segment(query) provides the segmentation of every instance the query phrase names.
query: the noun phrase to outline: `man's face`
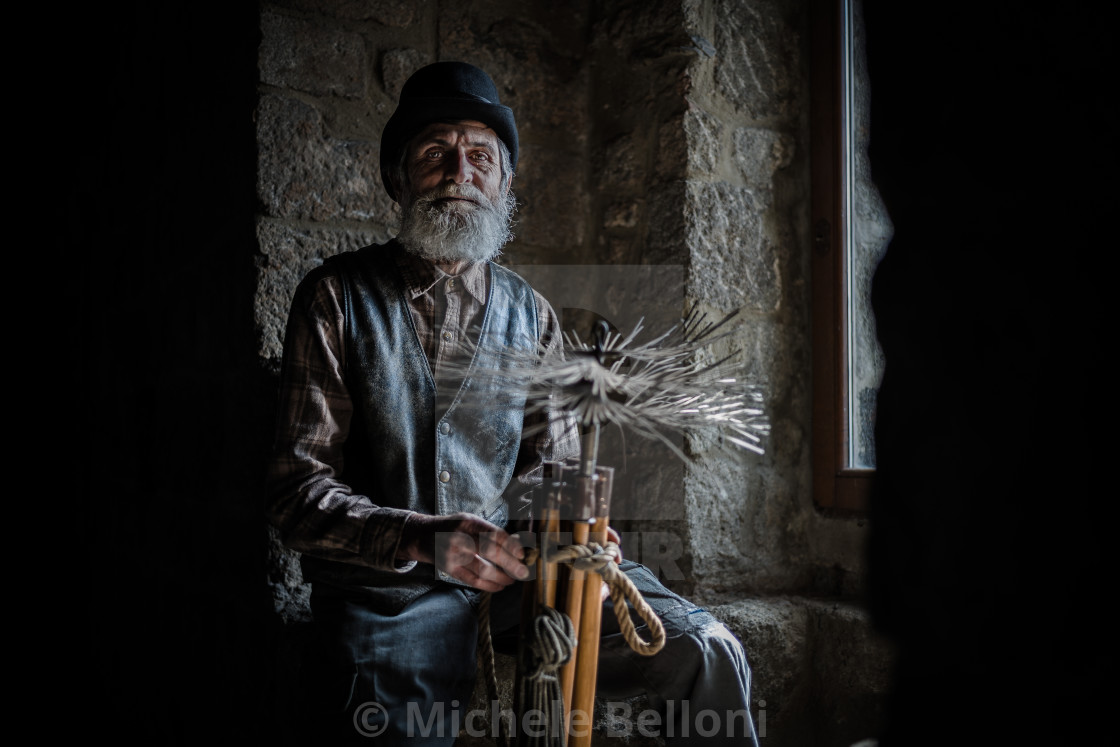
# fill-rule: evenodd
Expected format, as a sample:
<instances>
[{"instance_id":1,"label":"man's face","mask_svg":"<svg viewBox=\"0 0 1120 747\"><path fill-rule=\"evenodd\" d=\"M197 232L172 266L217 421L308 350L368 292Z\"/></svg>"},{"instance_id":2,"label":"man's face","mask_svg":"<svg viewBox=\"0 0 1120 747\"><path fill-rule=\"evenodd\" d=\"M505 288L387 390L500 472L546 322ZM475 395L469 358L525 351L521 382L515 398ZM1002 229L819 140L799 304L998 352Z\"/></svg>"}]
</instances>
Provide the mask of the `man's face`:
<instances>
[{"instance_id":1,"label":"man's face","mask_svg":"<svg viewBox=\"0 0 1120 747\"><path fill-rule=\"evenodd\" d=\"M470 187L477 188L493 205L501 196L502 171L497 134L477 120L457 123L435 123L428 125L410 145L407 163L412 199L448 185L465 186L464 193L471 195ZM478 196L449 196L437 200L448 208L470 209L470 205L478 206Z\"/></svg>"},{"instance_id":2,"label":"man's face","mask_svg":"<svg viewBox=\"0 0 1120 747\"><path fill-rule=\"evenodd\" d=\"M432 261L477 262L493 258L512 237L510 230L514 201L508 190L509 180L503 181L500 142L494 131L476 120L454 123L437 123L426 126L410 143L404 161L406 183L401 190L402 224L397 239L411 252Z\"/></svg>"}]
</instances>

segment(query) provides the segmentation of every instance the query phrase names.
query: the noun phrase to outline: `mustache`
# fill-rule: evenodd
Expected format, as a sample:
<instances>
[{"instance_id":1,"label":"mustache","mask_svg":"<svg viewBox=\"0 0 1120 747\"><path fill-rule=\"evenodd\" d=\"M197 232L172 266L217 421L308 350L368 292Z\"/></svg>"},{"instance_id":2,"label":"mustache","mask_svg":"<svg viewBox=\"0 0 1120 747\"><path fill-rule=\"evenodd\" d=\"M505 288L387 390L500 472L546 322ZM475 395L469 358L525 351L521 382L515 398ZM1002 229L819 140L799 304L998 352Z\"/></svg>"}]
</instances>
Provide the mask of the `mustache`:
<instances>
[{"instance_id":1,"label":"mustache","mask_svg":"<svg viewBox=\"0 0 1120 747\"><path fill-rule=\"evenodd\" d=\"M452 198L468 199L486 206L492 205L491 201L479 188L469 184L458 184L450 183L435 187L419 196L415 200L417 204L427 206L438 200Z\"/></svg>"}]
</instances>

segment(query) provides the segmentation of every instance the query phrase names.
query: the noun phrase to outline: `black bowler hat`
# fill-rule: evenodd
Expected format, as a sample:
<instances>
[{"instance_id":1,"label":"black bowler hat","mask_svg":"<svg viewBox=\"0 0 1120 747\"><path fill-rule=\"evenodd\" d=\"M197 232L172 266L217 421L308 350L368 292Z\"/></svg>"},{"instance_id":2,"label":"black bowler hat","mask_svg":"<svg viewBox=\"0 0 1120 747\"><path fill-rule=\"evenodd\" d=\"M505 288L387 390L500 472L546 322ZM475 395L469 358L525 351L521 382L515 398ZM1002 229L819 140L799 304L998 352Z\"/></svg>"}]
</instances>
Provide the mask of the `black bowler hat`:
<instances>
[{"instance_id":1,"label":"black bowler hat","mask_svg":"<svg viewBox=\"0 0 1120 747\"><path fill-rule=\"evenodd\" d=\"M399 201L389 174L399 165L402 150L421 128L433 122L453 120L477 120L492 128L509 150L512 166L516 166L518 158L518 137L513 111L508 107L501 105L497 89L491 78L482 69L463 62L445 61L428 65L415 72L403 86L397 108L384 128L381 140L380 167L383 184L392 199Z\"/></svg>"}]
</instances>

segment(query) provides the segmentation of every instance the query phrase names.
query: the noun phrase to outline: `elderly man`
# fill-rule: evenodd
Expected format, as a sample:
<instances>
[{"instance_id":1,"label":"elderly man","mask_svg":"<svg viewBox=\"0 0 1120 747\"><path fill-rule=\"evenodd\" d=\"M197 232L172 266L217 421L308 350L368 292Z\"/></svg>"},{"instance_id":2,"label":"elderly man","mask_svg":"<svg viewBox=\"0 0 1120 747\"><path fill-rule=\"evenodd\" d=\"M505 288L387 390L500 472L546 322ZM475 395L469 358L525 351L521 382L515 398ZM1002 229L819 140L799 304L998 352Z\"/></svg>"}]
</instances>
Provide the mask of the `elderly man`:
<instances>
[{"instance_id":1,"label":"elderly man","mask_svg":"<svg viewBox=\"0 0 1120 747\"><path fill-rule=\"evenodd\" d=\"M422 68L408 80L382 137L381 170L384 186L403 209L400 230L394 241L331 257L302 281L293 300L286 334L275 448L269 475L269 515L288 546L300 552L304 577L310 583L318 646L308 668L310 709L322 713L320 740L341 742L375 736L392 743L452 744L473 690L475 675L476 608L481 591L493 592L492 627L516 630L520 582L529 576L520 539L503 528L529 511L528 491L540 481L542 460L560 460L579 454L579 433L564 413L529 417L521 407L468 408L454 393L462 383L462 364L454 361L465 345L480 352L470 365L484 365L482 350L515 348L561 354L560 324L549 303L516 274L491 262L509 239L518 141L514 117L486 72L462 62L441 62ZM645 730L692 742L698 734L688 715L710 710L719 726L710 741L731 744L756 743L750 708L750 673L741 645L720 622L664 588L646 568L625 560L621 566L664 622L669 642L654 658L634 656L606 613L600 655L599 694L618 698L645 693L664 720L644 720ZM474 377L471 396L509 401L512 393L499 390L498 377ZM711 716L701 730L712 732Z\"/></svg>"}]
</instances>

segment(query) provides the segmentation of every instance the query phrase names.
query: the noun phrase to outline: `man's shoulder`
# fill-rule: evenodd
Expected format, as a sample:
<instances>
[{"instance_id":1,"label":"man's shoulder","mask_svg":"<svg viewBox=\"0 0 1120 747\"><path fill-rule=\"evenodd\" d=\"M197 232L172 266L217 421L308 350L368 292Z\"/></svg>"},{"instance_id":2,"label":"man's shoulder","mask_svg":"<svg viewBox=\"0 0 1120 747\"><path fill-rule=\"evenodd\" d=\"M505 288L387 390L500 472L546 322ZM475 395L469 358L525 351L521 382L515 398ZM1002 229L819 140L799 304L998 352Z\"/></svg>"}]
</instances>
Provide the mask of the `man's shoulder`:
<instances>
[{"instance_id":1,"label":"man's shoulder","mask_svg":"<svg viewBox=\"0 0 1120 747\"><path fill-rule=\"evenodd\" d=\"M391 267L394 243L391 241L384 244L372 244L353 250L346 250L327 257L319 264L306 272L300 281L297 295L318 295L324 292L337 294L342 286L365 271L382 275L381 267L387 263Z\"/></svg>"},{"instance_id":2,"label":"man's shoulder","mask_svg":"<svg viewBox=\"0 0 1120 747\"><path fill-rule=\"evenodd\" d=\"M528 285L528 282L520 275L513 270L505 266L499 264L492 260L487 263L496 276L500 275L514 282L519 282Z\"/></svg>"},{"instance_id":3,"label":"man's shoulder","mask_svg":"<svg viewBox=\"0 0 1120 747\"><path fill-rule=\"evenodd\" d=\"M302 279L302 284L317 284L325 279L345 277L364 269L376 271L382 266L392 266L396 243L391 240L384 244L371 244L358 249L342 251L326 257L321 263L307 272Z\"/></svg>"},{"instance_id":4,"label":"man's shoulder","mask_svg":"<svg viewBox=\"0 0 1120 747\"><path fill-rule=\"evenodd\" d=\"M517 300L527 305L532 304L535 308L536 314L541 323L542 330L552 326L556 318L556 312L547 298L537 290L523 277L514 270L491 261L490 266L493 270L495 278L501 277L506 280L510 289Z\"/></svg>"},{"instance_id":5,"label":"man's shoulder","mask_svg":"<svg viewBox=\"0 0 1120 747\"><path fill-rule=\"evenodd\" d=\"M399 245L391 238L388 242L381 244L370 244L354 250L343 251L326 258L322 264L340 269L347 269L362 266L375 266L394 263L396 255L400 252Z\"/></svg>"},{"instance_id":6,"label":"man's shoulder","mask_svg":"<svg viewBox=\"0 0 1120 747\"><path fill-rule=\"evenodd\" d=\"M533 304L539 313L543 305L547 307L547 302L540 293L533 288L529 282L514 270L491 261L489 264L492 271L492 276L496 284L504 286L506 290L517 303L526 305Z\"/></svg>"}]
</instances>

